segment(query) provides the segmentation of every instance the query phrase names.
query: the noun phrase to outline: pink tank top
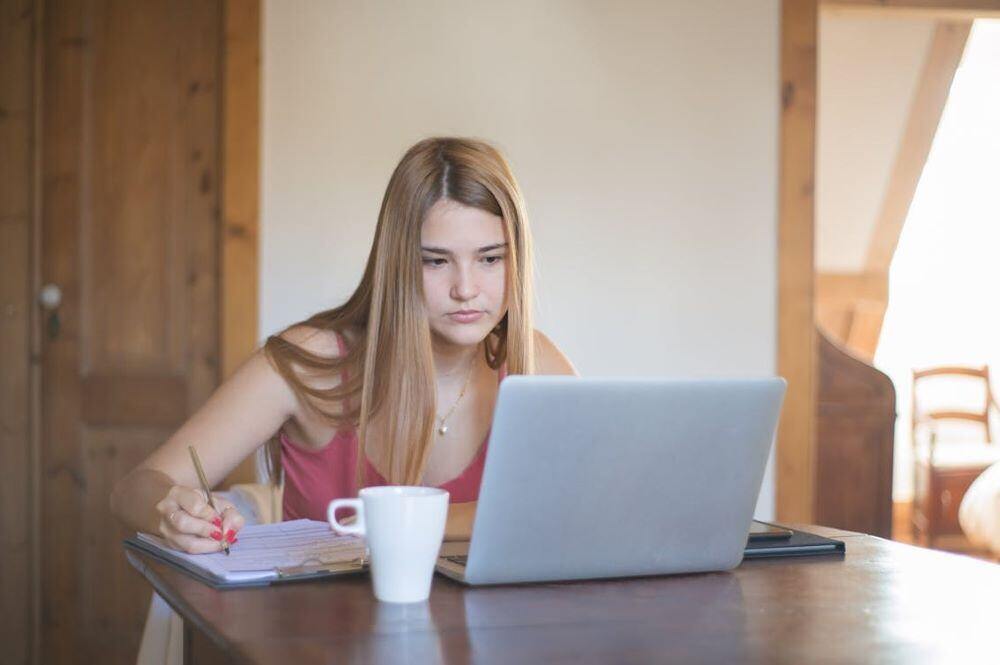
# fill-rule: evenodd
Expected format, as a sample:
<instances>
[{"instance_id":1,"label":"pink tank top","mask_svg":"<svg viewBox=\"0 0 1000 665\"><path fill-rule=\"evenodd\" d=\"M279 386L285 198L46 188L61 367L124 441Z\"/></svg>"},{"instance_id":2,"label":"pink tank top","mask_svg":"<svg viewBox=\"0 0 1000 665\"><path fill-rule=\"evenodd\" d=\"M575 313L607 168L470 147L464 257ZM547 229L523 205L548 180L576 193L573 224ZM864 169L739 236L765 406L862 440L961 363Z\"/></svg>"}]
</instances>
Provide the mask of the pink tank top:
<instances>
[{"instance_id":1,"label":"pink tank top","mask_svg":"<svg viewBox=\"0 0 1000 665\"><path fill-rule=\"evenodd\" d=\"M358 449L357 431L353 428L338 431L324 447L317 449L308 448L291 440L282 432L279 436L281 460L284 473L283 520L306 518L316 520L327 520L327 505L332 499L358 496L355 478ZM477 501L489 439L488 434L474 458L462 473L438 487L449 492L451 503ZM365 465L365 478L367 487L389 484L367 459ZM345 353L344 344L338 334L337 338L341 353ZM505 372L502 367L499 374L500 381L504 378Z\"/></svg>"}]
</instances>

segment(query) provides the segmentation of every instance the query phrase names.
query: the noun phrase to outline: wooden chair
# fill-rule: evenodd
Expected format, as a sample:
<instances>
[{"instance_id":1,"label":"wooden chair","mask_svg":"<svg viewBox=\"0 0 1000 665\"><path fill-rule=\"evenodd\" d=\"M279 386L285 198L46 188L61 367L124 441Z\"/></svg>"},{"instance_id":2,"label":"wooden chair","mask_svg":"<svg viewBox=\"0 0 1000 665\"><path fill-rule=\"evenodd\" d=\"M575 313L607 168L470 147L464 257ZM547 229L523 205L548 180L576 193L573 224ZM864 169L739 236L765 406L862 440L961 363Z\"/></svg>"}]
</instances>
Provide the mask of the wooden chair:
<instances>
[{"instance_id":1,"label":"wooden chair","mask_svg":"<svg viewBox=\"0 0 1000 665\"><path fill-rule=\"evenodd\" d=\"M976 367L940 366L913 371L911 437L914 459L914 497L912 519L914 540L933 546L934 540L940 536L962 534L958 517L959 507L966 491L975 479L988 467L1000 460L1000 446L992 441L989 417L991 407L997 406L990 386L988 366ZM926 385L927 379L963 377L982 382L985 394L982 408L973 410L922 410L918 395L919 386ZM968 441L954 441L940 434L940 425L945 421L965 421L982 427L982 437Z\"/></svg>"}]
</instances>

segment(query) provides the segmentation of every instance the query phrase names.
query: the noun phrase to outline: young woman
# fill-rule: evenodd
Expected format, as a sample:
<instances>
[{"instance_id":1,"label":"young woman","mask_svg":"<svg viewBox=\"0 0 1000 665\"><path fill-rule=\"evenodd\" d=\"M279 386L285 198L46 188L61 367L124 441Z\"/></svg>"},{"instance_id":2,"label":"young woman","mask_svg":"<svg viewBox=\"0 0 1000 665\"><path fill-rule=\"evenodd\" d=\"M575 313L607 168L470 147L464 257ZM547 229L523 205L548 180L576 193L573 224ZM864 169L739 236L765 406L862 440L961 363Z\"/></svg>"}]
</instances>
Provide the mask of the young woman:
<instances>
[{"instance_id":1,"label":"young woman","mask_svg":"<svg viewBox=\"0 0 1000 665\"><path fill-rule=\"evenodd\" d=\"M117 484L111 498L113 511L132 529L161 534L174 548L195 553L219 551L223 540L235 543L244 521L232 505L217 499L218 515L207 504L187 449L195 445L211 484L217 483L266 441L272 480L283 479L283 517L325 519L327 503L334 498L356 495L359 487L383 484L418 484L443 487L452 495L446 537L469 537L499 383L506 374L575 374L572 365L550 340L532 327L531 239L522 196L508 164L496 149L481 141L438 137L416 144L404 155L388 182L364 276L353 295L340 307L319 313L271 338L177 432Z\"/></svg>"}]
</instances>

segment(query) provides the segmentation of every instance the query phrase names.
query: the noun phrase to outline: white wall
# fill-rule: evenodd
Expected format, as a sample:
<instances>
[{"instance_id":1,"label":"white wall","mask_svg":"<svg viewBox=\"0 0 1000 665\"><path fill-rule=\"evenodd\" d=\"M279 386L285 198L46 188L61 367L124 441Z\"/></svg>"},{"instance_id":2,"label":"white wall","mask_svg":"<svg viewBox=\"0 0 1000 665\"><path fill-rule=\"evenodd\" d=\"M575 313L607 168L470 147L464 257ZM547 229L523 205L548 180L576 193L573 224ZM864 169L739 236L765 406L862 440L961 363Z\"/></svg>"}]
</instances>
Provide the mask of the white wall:
<instances>
[{"instance_id":1,"label":"white wall","mask_svg":"<svg viewBox=\"0 0 1000 665\"><path fill-rule=\"evenodd\" d=\"M776 234L779 16L777 0L737 4L730 1L591 3L573 1L366 3L266 1L265 7L263 82L263 158L261 330L264 335L345 298L357 284L368 251L383 190L394 165L408 146L427 135L454 134L487 138L505 150L524 189L537 246L538 325L560 345L584 375L757 375L774 373L776 338ZM771 516L774 490L769 471L758 515Z\"/></svg>"},{"instance_id":2,"label":"white wall","mask_svg":"<svg viewBox=\"0 0 1000 665\"><path fill-rule=\"evenodd\" d=\"M888 182L935 26L935 20L922 18L843 15L833 9L820 13L817 136L816 234L816 262L818 271L850 272L863 270L866 253L880 212Z\"/></svg>"}]
</instances>

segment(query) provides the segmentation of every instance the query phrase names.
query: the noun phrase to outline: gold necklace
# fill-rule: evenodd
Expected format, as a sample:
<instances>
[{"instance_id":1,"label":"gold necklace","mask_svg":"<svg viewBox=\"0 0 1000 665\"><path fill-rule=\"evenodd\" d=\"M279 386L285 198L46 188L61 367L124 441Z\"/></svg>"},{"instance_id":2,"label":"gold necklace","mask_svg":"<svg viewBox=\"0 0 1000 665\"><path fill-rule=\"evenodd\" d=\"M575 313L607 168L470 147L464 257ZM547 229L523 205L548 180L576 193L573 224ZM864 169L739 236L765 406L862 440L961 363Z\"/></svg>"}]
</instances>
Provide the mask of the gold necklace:
<instances>
[{"instance_id":1,"label":"gold necklace","mask_svg":"<svg viewBox=\"0 0 1000 665\"><path fill-rule=\"evenodd\" d=\"M452 414L464 395L470 381L473 367L475 363L475 358L472 359L464 384L457 398L445 415L438 418L438 432L442 437L447 433L448 428L445 424L445 422Z\"/></svg>"}]
</instances>

